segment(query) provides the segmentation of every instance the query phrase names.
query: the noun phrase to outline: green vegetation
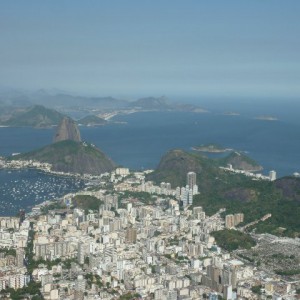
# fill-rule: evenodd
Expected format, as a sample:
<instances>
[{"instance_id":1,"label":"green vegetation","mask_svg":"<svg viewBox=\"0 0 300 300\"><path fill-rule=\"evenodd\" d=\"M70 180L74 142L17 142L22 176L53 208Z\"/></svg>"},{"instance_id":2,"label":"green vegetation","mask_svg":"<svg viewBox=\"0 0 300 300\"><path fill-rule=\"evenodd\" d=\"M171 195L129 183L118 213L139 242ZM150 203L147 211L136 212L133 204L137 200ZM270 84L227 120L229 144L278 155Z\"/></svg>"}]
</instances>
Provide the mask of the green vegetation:
<instances>
[{"instance_id":1,"label":"green vegetation","mask_svg":"<svg viewBox=\"0 0 300 300\"><path fill-rule=\"evenodd\" d=\"M217 245L227 250L228 251L232 251L238 249L249 249L257 244L256 243L249 235L248 235L239 231L224 229L226 230L212 232L212 235L215 237Z\"/></svg>"},{"instance_id":2,"label":"green vegetation","mask_svg":"<svg viewBox=\"0 0 300 300\"><path fill-rule=\"evenodd\" d=\"M16 256L16 250L11 248L0 248L0 253L4 253L5 256L12 255L12 256Z\"/></svg>"},{"instance_id":3,"label":"green vegetation","mask_svg":"<svg viewBox=\"0 0 300 300\"><path fill-rule=\"evenodd\" d=\"M295 255L286 255L282 253L274 253L273 255L272 253L272 258L275 258L280 260L285 259L295 259Z\"/></svg>"},{"instance_id":4,"label":"green vegetation","mask_svg":"<svg viewBox=\"0 0 300 300\"><path fill-rule=\"evenodd\" d=\"M68 259L62 261L61 259L56 259L51 261L49 260L44 260L40 258L41 259L35 260L33 260L30 264L30 269L28 268L31 272L41 264L45 265L49 271L50 270L51 270L53 266L59 265L63 265L65 267L63 268L70 269L72 264L70 263L78 261L74 258Z\"/></svg>"},{"instance_id":5,"label":"green vegetation","mask_svg":"<svg viewBox=\"0 0 300 300\"><path fill-rule=\"evenodd\" d=\"M35 300L42 299L43 299L40 291L41 285L41 283L40 282L36 282L33 281L29 282L28 286L18 289L14 290L13 288L8 288L4 290L1 291L0 294L5 294L9 293L10 295L10 299L15 300L20 300L24 299L24 295L28 294L33 295L32 299L37 299ZM1 299L1 295L0 297Z\"/></svg>"},{"instance_id":6,"label":"green vegetation","mask_svg":"<svg viewBox=\"0 0 300 300\"><path fill-rule=\"evenodd\" d=\"M161 233L161 232L157 230L155 231L153 236L156 237L162 234Z\"/></svg>"},{"instance_id":7,"label":"green vegetation","mask_svg":"<svg viewBox=\"0 0 300 300\"><path fill-rule=\"evenodd\" d=\"M199 174L205 169L212 170L209 163L208 159L196 153L191 153L191 154L181 150L172 150L163 156L158 167L155 172L151 173L147 176L147 180L151 180L159 184L161 182L170 182L173 188L177 186L182 186L186 184L186 175L189 171L193 171Z\"/></svg>"},{"instance_id":8,"label":"green vegetation","mask_svg":"<svg viewBox=\"0 0 300 300\"><path fill-rule=\"evenodd\" d=\"M100 276L96 274L97 275L95 275L91 273L87 273L85 276L85 278L87 281L88 286L90 286L90 288L93 283L95 284L100 288L104 286L104 285L102 281Z\"/></svg>"},{"instance_id":9,"label":"green vegetation","mask_svg":"<svg viewBox=\"0 0 300 300\"><path fill-rule=\"evenodd\" d=\"M27 247L25 249L25 253L27 264L27 268L30 275L31 275L34 269L38 267L39 264L44 264L49 269L51 269L53 265L63 264L64 268L70 269L71 265L71 263L76 261L76 259L75 258L69 259L67 259L63 261L61 259L57 259L53 261L45 260L42 259L34 260L33 255L34 257L33 248L33 242L35 233L32 229L32 223L31 223L29 232L28 241Z\"/></svg>"},{"instance_id":10,"label":"green vegetation","mask_svg":"<svg viewBox=\"0 0 300 300\"><path fill-rule=\"evenodd\" d=\"M62 263L64 267L64 268L69 269L71 268L71 264L74 263L78 262L77 261L77 259L75 258L69 258L71 259L67 259L63 261L62 262Z\"/></svg>"},{"instance_id":11,"label":"green vegetation","mask_svg":"<svg viewBox=\"0 0 300 300\"><path fill-rule=\"evenodd\" d=\"M293 269L291 270L275 270L275 273L279 275L291 276L300 274L300 269Z\"/></svg>"},{"instance_id":12,"label":"green vegetation","mask_svg":"<svg viewBox=\"0 0 300 300\"><path fill-rule=\"evenodd\" d=\"M169 245L178 245L179 242L178 238L174 238L176 237L169 239L168 243L169 241Z\"/></svg>"},{"instance_id":13,"label":"green vegetation","mask_svg":"<svg viewBox=\"0 0 300 300\"><path fill-rule=\"evenodd\" d=\"M119 201L123 200L124 199L134 198L138 200L146 205L149 205L154 203L155 196L154 196L147 192L136 192L126 191L119 194Z\"/></svg>"},{"instance_id":14,"label":"green vegetation","mask_svg":"<svg viewBox=\"0 0 300 300\"><path fill-rule=\"evenodd\" d=\"M137 293L133 294L129 292L129 293L123 295L119 297L119 300L133 300L140 297L141 296Z\"/></svg>"},{"instance_id":15,"label":"green vegetation","mask_svg":"<svg viewBox=\"0 0 300 300\"><path fill-rule=\"evenodd\" d=\"M94 146L90 144L68 140L57 142L34 151L7 158L13 160L33 160L41 162L50 163L54 171L58 171L76 173L84 174L85 173L97 175L114 169L115 165L104 153Z\"/></svg>"},{"instance_id":16,"label":"green vegetation","mask_svg":"<svg viewBox=\"0 0 300 300\"><path fill-rule=\"evenodd\" d=\"M41 259L35 260L31 263L31 268L33 269L38 268L38 265L42 264L46 266L48 270L51 270L52 267L61 263L61 259L56 259L51 261L49 260L44 260L40 258Z\"/></svg>"},{"instance_id":17,"label":"green vegetation","mask_svg":"<svg viewBox=\"0 0 300 300\"><path fill-rule=\"evenodd\" d=\"M252 263L256 262L255 261L255 260L245 255L238 253L237 255L243 259L248 261Z\"/></svg>"},{"instance_id":18,"label":"green vegetation","mask_svg":"<svg viewBox=\"0 0 300 300\"><path fill-rule=\"evenodd\" d=\"M29 108L28 110L20 112L11 117L10 119L3 123L3 125L10 126L18 126L24 127L22 126L37 127L49 127L54 125L58 125L64 116L60 113L52 109L49 109L43 106L39 105L35 105L35 106Z\"/></svg>"},{"instance_id":19,"label":"green vegetation","mask_svg":"<svg viewBox=\"0 0 300 300\"><path fill-rule=\"evenodd\" d=\"M94 210L92 211L98 210L100 205L103 204L103 201L93 196L87 195L77 195L73 198L72 202L74 206L83 209L85 209L86 212L88 212L88 210Z\"/></svg>"},{"instance_id":20,"label":"green vegetation","mask_svg":"<svg viewBox=\"0 0 300 300\"><path fill-rule=\"evenodd\" d=\"M48 205L42 207L41 210L42 214L47 214L50 210L61 209L65 209L66 207L66 206L63 202L59 201L55 201L57 202L54 202Z\"/></svg>"},{"instance_id":21,"label":"green vegetation","mask_svg":"<svg viewBox=\"0 0 300 300\"><path fill-rule=\"evenodd\" d=\"M267 232L276 235L294 237L300 236L300 192L300 178L283 178L274 182L255 180L241 174L234 174L223 170L219 168L220 164L225 164L224 159L220 159L216 160L207 158L197 153L188 153L181 150L173 150L166 154L162 159L156 171L148 175L147 179L155 181L156 183L165 182L170 182L173 188L186 185L186 172L193 171L197 173L197 183L199 187L200 194L194 197L193 204L191 208L197 206L202 206L204 210L208 215L212 215L222 208L226 208L226 214L235 213L244 213L244 224L258 220L268 213L272 213L272 217L249 228L249 230L256 229L257 233ZM243 161L249 163L246 157L242 154Z\"/></svg>"},{"instance_id":22,"label":"green vegetation","mask_svg":"<svg viewBox=\"0 0 300 300\"><path fill-rule=\"evenodd\" d=\"M214 152L218 153L219 152L223 152L230 151L230 149L227 149L218 144L212 143L208 143L210 144L203 144L199 146L193 147L194 150L204 152Z\"/></svg>"},{"instance_id":23,"label":"green vegetation","mask_svg":"<svg viewBox=\"0 0 300 300\"><path fill-rule=\"evenodd\" d=\"M261 295L262 294L261 291L262 285L259 285L251 287L251 291L256 294Z\"/></svg>"},{"instance_id":24,"label":"green vegetation","mask_svg":"<svg viewBox=\"0 0 300 300\"><path fill-rule=\"evenodd\" d=\"M89 126L103 125L107 123L107 121L106 120L101 118L94 115L89 115L77 121L78 124Z\"/></svg>"},{"instance_id":25,"label":"green vegetation","mask_svg":"<svg viewBox=\"0 0 300 300\"><path fill-rule=\"evenodd\" d=\"M222 166L226 166L229 164L231 164L232 165L234 169L253 170L261 170L262 168L257 162L249 157L242 153L236 152L232 152L227 156L223 158L218 159L220 165Z\"/></svg>"}]
</instances>

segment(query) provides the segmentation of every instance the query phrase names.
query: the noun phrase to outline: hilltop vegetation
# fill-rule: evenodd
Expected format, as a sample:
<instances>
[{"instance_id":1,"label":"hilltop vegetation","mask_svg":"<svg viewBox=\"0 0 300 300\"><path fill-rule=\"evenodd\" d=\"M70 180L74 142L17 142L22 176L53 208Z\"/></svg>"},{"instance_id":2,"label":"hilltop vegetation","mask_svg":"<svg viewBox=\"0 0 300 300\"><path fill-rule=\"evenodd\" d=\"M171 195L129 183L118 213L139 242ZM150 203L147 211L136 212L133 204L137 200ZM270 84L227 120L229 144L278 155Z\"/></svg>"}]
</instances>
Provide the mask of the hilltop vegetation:
<instances>
[{"instance_id":1,"label":"hilltop vegetation","mask_svg":"<svg viewBox=\"0 0 300 300\"><path fill-rule=\"evenodd\" d=\"M60 113L55 110L46 108L46 107L40 105L36 105L31 107L24 110L18 112L13 115L7 120L1 123L3 124L1 125L20 127L26 126L31 127L48 127L58 125L61 121L63 119L64 115Z\"/></svg>"},{"instance_id":2,"label":"hilltop vegetation","mask_svg":"<svg viewBox=\"0 0 300 300\"><path fill-rule=\"evenodd\" d=\"M112 171L115 167L115 163L104 154L104 153L94 146L90 144L68 140L64 140L44 147L34 151L12 157L9 159L34 160L52 164L54 171L69 172L73 173L98 175L102 173Z\"/></svg>"},{"instance_id":3,"label":"hilltop vegetation","mask_svg":"<svg viewBox=\"0 0 300 300\"><path fill-rule=\"evenodd\" d=\"M209 144L201 144L203 145L193 147L193 151L194 150L202 152L221 153L229 151L232 151L232 149L225 148L218 144L212 143Z\"/></svg>"},{"instance_id":4,"label":"hilltop vegetation","mask_svg":"<svg viewBox=\"0 0 300 300\"><path fill-rule=\"evenodd\" d=\"M230 163L234 169L239 169L247 171L261 171L262 167L255 161L249 157L242 153L236 152L232 152L227 156L223 158L219 159L219 161L220 165L225 166L226 166Z\"/></svg>"},{"instance_id":5,"label":"hilltop vegetation","mask_svg":"<svg viewBox=\"0 0 300 300\"><path fill-rule=\"evenodd\" d=\"M147 179L155 181L156 183L165 182L170 182L173 187L178 186L182 186L186 184L186 175L189 171L193 171L199 174L201 174L204 169L208 169L212 172L214 172L214 168L211 168L210 164L206 163L209 161L207 159L201 156L195 154L191 154L186 152L182 150L177 149L167 152L162 158L155 172L148 175Z\"/></svg>"},{"instance_id":6,"label":"hilltop vegetation","mask_svg":"<svg viewBox=\"0 0 300 300\"><path fill-rule=\"evenodd\" d=\"M282 235L294 237L300 236L300 178L283 178L274 182L254 180L241 174L234 174L218 168L229 158L215 160L207 158L196 153L190 153L180 150L172 150L163 157L156 171L149 175L146 179L155 181L156 183L165 182L170 182L173 187L186 185L186 172L193 171L197 173L197 183L199 187L200 194L194 197L193 206L202 206L208 215L214 214L221 208L226 208L226 214L242 212L245 216L245 224L259 219L270 212L273 216L264 222L260 222L250 229L256 228L257 232L267 232L278 235ZM246 160L247 164L250 162Z\"/></svg>"},{"instance_id":7,"label":"hilltop vegetation","mask_svg":"<svg viewBox=\"0 0 300 300\"><path fill-rule=\"evenodd\" d=\"M93 145L81 141L80 133L74 121L68 117L63 117L56 131L54 139L54 143L37 150L32 151L24 154L20 154L9 158L11 160L31 160L44 163L48 163L52 165L52 171L56 171L60 172L86 174L99 175L103 173L112 171L115 167L114 162L110 159L100 150Z\"/></svg>"},{"instance_id":8,"label":"hilltop vegetation","mask_svg":"<svg viewBox=\"0 0 300 300\"><path fill-rule=\"evenodd\" d=\"M78 124L88 126L95 126L108 124L106 123L108 122L104 119L94 115L89 115L77 121Z\"/></svg>"},{"instance_id":9,"label":"hilltop vegetation","mask_svg":"<svg viewBox=\"0 0 300 300\"><path fill-rule=\"evenodd\" d=\"M215 237L217 245L227 250L227 251L231 251L239 249L249 249L254 246L256 245L256 243L253 238L246 234L236 230L230 230L226 229L221 231L212 232L212 235Z\"/></svg>"},{"instance_id":10,"label":"hilltop vegetation","mask_svg":"<svg viewBox=\"0 0 300 300\"><path fill-rule=\"evenodd\" d=\"M72 200L73 205L76 207L87 210L94 210L92 211L98 210L100 205L103 204L103 201L93 196L87 195L76 195Z\"/></svg>"}]
</instances>

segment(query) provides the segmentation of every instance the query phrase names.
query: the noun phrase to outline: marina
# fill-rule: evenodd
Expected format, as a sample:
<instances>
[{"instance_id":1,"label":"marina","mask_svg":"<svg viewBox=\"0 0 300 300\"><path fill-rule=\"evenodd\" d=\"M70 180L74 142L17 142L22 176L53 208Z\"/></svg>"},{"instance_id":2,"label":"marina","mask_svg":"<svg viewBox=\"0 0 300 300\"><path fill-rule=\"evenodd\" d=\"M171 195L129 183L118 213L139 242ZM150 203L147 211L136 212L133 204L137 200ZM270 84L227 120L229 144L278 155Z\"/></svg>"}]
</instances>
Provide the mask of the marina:
<instances>
[{"instance_id":1,"label":"marina","mask_svg":"<svg viewBox=\"0 0 300 300\"><path fill-rule=\"evenodd\" d=\"M17 214L21 208L29 212L33 206L48 200L50 200L61 197L66 194L71 192L75 192L85 187L85 181L78 178L69 177L53 176L37 170L21 169L23 170L0 170L0 216L12 216Z\"/></svg>"}]
</instances>

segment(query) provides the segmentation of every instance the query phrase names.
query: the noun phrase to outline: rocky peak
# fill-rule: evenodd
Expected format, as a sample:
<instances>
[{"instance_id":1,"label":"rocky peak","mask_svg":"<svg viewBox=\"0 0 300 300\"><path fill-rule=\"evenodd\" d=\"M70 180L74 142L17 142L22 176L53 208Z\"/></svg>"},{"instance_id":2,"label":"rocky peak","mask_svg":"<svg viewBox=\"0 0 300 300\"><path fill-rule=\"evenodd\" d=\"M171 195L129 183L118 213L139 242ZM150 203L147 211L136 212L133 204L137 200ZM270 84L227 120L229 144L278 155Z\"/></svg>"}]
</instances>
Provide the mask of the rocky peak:
<instances>
[{"instance_id":1,"label":"rocky peak","mask_svg":"<svg viewBox=\"0 0 300 300\"><path fill-rule=\"evenodd\" d=\"M54 138L54 142L57 142L65 140L70 140L78 142L82 141L81 140L80 133L78 128L74 121L70 118L68 117L64 117L58 127Z\"/></svg>"}]
</instances>

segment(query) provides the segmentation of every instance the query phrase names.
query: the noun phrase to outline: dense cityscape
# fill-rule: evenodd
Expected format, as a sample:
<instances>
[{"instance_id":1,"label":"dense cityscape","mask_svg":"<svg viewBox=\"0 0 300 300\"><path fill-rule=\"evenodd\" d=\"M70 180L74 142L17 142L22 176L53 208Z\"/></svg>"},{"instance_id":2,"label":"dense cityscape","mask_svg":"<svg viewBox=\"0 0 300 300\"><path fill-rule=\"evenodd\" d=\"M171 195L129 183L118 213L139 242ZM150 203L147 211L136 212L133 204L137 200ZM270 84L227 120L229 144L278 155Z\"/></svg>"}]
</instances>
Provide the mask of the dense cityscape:
<instances>
[{"instance_id":1,"label":"dense cityscape","mask_svg":"<svg viewBox=\"0 0 300 300\"><path fill-rule=\"evenodd\" d=\"M206 215L202 208L193 206L193 195L200 193L196 184L196 173L192 172L187 173L186 186L173 189L169 183L161 183L159 187L145 180L145 175L151 171L131 172L126 168L117 168L114 172L103 174L96 179L84 190L74 194L69 194L60 199L43 203L34 207L30 213L21 212L19 217L0 217L1 266L0 281L1 299L62 299L209 299L295 299L299 281L279 274L263 267L263 263L257 264L241 250L227 251L217 244L213 233L226 229L230 230L243 231L246 226L238 227L245 220L242 213L230 215L223 209L211 216ZM257 248L264 244L273 244L272 250L288 248L284 254L299 258L300 239L280 238L268 234L252 235L257 244L252 247ZM24 298L18 298L22 294Z\"/></svg>"}]
</instances>

